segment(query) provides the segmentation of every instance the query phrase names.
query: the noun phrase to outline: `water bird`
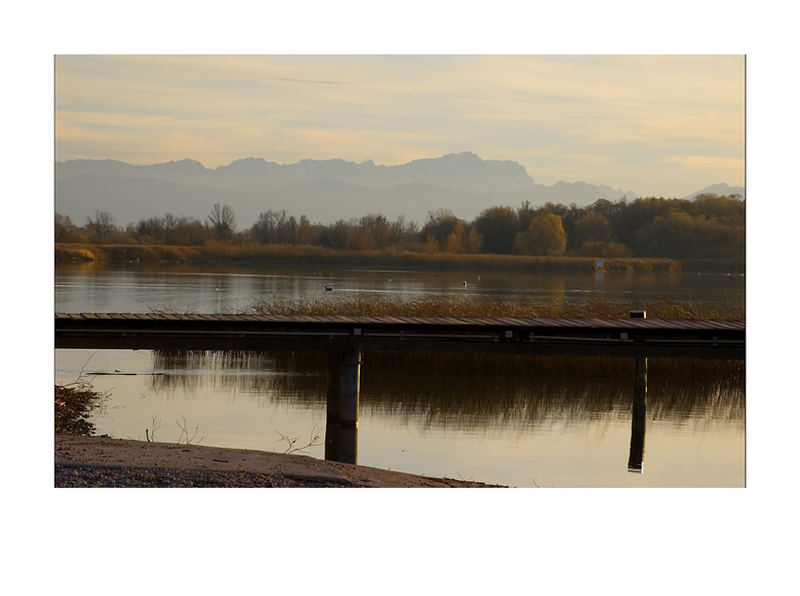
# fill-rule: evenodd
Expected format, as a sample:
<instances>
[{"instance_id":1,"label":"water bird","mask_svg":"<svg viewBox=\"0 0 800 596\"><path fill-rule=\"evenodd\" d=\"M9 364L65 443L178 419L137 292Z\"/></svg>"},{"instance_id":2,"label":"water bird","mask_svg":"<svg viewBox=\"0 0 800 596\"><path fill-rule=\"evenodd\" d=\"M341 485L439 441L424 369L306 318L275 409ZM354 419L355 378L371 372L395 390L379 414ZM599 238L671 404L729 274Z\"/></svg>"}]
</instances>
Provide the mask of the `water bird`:
<instances>
[{"instance_id":1,"label":"water bird","mask_svg":"<svg viewBox=\"0 0 800 596\"><path fill-rule=\"evenodd\" d=\"M462 288L466 289L468 284L466 280L462 280Z\"/></svg>"},{"instance_id":2,"label":"water bird","mask_svg":"<svg viewBox=\"0 0 800 596\"><path fill-rule=\"evenodd\" d=\"M328 286L326 285L324 289L326 290L324 291L331 291L334 289L330 286Z\"/></svg>"}]
</instances>

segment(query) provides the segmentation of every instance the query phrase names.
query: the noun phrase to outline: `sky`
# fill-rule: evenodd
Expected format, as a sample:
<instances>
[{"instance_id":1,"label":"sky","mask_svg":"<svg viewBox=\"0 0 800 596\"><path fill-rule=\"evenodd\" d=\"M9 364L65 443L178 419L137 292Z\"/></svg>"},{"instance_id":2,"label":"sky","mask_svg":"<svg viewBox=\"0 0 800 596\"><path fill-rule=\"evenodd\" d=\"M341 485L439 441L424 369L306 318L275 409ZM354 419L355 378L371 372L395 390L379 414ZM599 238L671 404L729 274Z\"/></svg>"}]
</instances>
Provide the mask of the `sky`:
<instances>
[{"instance_id":1,"label":"sky","mask_svg":"<svg viewBox=\"0 0 800 596\"><path fill-rule=\"evenodd\" d=\"M485 159L510 160L523 164L536 183L550 185L559 181L604 184L642 196L682 197L717 182L743 186L745 181L745 58L742 54L668 55L445 54L57 54L55 58L55 159L115 159L139 165L190 158L212 168L245 157L259 157L279 163L294 163L302 159L340 159L391 165L467 150Z\"/></svg>"}]
</instances>

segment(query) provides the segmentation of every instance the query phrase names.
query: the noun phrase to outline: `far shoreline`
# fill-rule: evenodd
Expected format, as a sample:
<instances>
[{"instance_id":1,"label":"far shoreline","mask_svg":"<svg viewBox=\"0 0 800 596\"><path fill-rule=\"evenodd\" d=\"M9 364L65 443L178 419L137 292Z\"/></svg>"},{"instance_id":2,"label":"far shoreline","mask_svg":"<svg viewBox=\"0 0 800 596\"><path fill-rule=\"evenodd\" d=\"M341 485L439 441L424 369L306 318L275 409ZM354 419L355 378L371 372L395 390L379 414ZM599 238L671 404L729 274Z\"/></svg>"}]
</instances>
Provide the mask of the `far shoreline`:
<instances>
[{"instance_id":1,"label":"far shoreline","mask_svg":"<svg viewBox=\"0 0 800 596\"><path fill-rule=\"evenodd\" d=\"M686 269L691 270L744 272L744 264L727 261L694 261L682 263L671 258L597 257L567 256L553 257L501 254L428 253L395 250L373 251L338 250L309 245L211 244L194 246L120 244L54 243L55 263L160 264L214 264L280 266L375 266L427 270L482 270L486 269L533 272L593 273L600 271L611 273L656 273L677 274Z\"/></svg>"}]
</instances>

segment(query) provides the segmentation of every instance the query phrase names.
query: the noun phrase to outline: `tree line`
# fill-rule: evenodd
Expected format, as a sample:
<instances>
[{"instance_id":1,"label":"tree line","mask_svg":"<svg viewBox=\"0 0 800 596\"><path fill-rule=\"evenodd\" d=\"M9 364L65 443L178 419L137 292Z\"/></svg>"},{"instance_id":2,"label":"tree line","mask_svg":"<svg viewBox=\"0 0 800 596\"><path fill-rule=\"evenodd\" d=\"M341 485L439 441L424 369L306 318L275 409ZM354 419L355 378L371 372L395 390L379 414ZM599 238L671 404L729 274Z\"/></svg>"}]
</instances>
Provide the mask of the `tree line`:
<instances>
[{"instance_id":1,"label":"tree line","mask_svg":"<svg viewBox=\"0 0 800 596\"><path fill-rule=\"evenodd\" d=\"M600 199L586 207L550 203L534 208L526 201L518 207L496 206L485 209L473 221L465 221L444 208L429 212L427 221L420 225L401 216L392 221L377 213L327 224L311 223L304 214L299 219L283 210L264 210L250 227L239 228L235 213L229 205L216 204L204 220L167 214L162 217L153 217L122 227L115 225L112 213L98 211L79 227L66 216L55 213L55 241L66 243L169 245L197 246L210 243L312 245L338 249L361 250L392 250L431 253L479 253L551 256L628 257L665 257L679 259L719 259L745 261L745 202L738 195L724 196L705 194L692 199L640 198L629 202L624 199L616 202Z\"/></svg>"}]
</instances>

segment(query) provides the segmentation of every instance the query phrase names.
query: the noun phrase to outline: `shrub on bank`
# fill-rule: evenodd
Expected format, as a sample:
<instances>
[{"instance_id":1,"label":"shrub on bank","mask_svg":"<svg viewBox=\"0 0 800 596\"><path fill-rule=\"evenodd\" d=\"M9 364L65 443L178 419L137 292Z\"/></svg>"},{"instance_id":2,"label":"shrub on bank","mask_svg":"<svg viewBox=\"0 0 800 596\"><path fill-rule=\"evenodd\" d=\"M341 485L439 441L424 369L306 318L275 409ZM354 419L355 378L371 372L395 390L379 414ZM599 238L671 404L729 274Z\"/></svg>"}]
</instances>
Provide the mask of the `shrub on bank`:
<instances>
[{"instance_id":1,"label":"shrub on bank","mask_svg":"<svg viewBox=\"0 0 800 596\"><path fill-rule=\"evenodd\" d=\"M88 419L92 411L101 404L107 396L105 394L96 392L87 383L77 382L66 385L55 385L55 434L63 434L85 436L91 436L95 431L95 426Z\"/></svg>"}]
</instances>

